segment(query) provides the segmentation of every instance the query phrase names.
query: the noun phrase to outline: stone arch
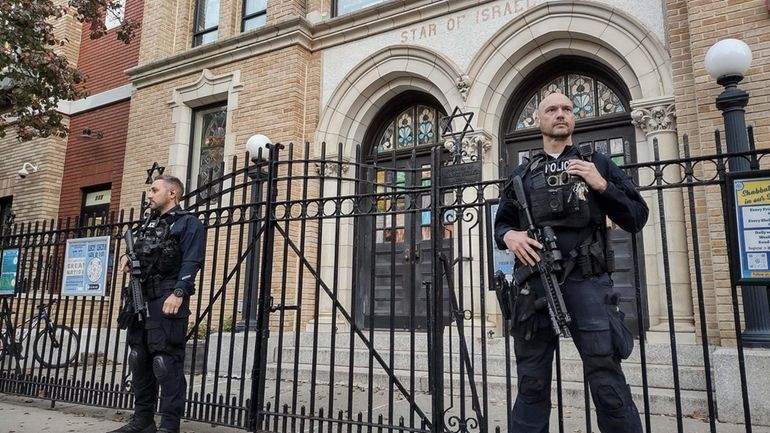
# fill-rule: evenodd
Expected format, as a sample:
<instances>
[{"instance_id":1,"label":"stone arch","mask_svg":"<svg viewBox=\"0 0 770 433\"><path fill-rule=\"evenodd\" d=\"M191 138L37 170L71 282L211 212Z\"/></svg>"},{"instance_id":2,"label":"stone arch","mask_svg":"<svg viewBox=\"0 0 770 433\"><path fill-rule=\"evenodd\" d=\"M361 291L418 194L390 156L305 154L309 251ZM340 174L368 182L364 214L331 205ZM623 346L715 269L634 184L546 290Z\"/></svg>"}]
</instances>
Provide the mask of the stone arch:
<instances>
[{"instance_id":1,"label":"stone arch","mask_svg":"<svg viewBox=\"0 0 770 433\"><path fill-rule=\"evenodd\" d=\"M337 143L342 141L344 157L353 158L355 145L362 144L366 131L385 104L399 94L407 90L417 90L433 95L447 112L451 112L453 107L465 105L456 83L461 74L459 68L452 62L441 55L422 47L399 45L380 50L355 67L338 86L332 94L321 115L316 138L317 142Z\"/></svg>"},{"instance_id":2,"label":"stone arch","mask_svg":"<svg viewBox=\"0 0 770 433\"><path fill-rule=\"evenodd\" d=\"M500 117L509 101L510 96L526 76L546 60L565 54L592 58L615 70L627 85L634 100L656 98L674 93L670 57L663 46L650 31L635 19L616 9L598 3L582 2L549 2L534 8L519 19L495 34L473 60L468 73L473 82L468 95L466 108L478 113L477 126L496 136L499 130Z\"/></svg>"}]
</instances>

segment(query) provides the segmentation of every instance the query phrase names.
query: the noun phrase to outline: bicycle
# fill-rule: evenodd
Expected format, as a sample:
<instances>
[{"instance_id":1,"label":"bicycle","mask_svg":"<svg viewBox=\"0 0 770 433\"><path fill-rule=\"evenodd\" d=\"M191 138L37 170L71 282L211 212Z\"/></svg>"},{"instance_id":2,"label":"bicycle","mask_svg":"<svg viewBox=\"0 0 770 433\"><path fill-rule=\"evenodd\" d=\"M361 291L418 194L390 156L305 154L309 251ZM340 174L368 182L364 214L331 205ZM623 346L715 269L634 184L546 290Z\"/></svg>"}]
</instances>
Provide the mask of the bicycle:
<instances>
[{"instance_id":1,"label":"bicycle","mask_svg":"<svg viewBox=\"0 0 770 433\"><path fill-rule=\"evenodd\" d=\"M4 365L7 356L16 360L16 372L20 372L20 360L25 359L22 343L31 335L33 330L37 329L33 342L33 357L41 366L49 368L62 368L76 363L79 350L79 335L70 327L53 323L49 312L51 307L59 300L53 300L47 304L39 304L38 313L31 318L14 327L11 318L12 313L7 299L3 299L3 307L0 313L0 366ZM20 338L16 339L17 329L20 333Z\"/></svg>"}]
</instances>

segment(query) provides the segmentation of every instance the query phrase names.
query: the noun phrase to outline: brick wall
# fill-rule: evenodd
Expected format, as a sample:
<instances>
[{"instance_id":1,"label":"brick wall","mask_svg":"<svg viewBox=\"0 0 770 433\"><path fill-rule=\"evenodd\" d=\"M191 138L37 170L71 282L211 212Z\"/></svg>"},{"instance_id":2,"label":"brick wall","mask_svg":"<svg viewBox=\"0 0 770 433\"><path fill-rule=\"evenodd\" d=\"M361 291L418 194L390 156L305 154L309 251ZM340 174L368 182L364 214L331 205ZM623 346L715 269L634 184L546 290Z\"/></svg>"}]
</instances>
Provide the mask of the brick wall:
<instances>
[{"instance_id":1,"label":"brick wall","mask_svg":"<svg viewBox=\"0 0 770 433\"><path fill-rule=\"evenodd\" d=\"M274 142L295 143L294 158L301 158L304 147L300 145L313 137L317 125L320 93L320 55L310 53L300 47L292 47L247 60L212 69L213 75L217 76L239 70L243 88L238 95L238 108L232 112L231 120L226 129L235 136L235 155L241 160L245 153L245 143L251 135L259 133L269 136ZM121 209L129 209L136 206L145 187L146 170L156 161L161 165L168 165L169 145L173 140L174 126L168 101L172 99L173 89L197 81L201 72L192 74L149 87L137 89L131 103L120 205ZM241 240L241 226L230 229L208 230L205 280L194 301L202 300L204 309L210 296L221 287L224 278L238 261L238 253L247 247L247 240ZM274 249L274 263L281 263L287 257L288 268L285 279L277 274L274 278L275 295L278 300L284 289L290 306L297 293L299 259L279 238ZM233 315L233 306L241 303L234 295L237 286L241 297L244 289L245 266L238 277L227 285L226 293L213 308L213 323ZM315 257L315 227L307 226L305 247L308 257ZM306 272L303 284L304 305L313 305L307 299L313 296L314 288L312 276ZM299 245L299 223L290 223L288 230ZM292 198L300 197L302 192L301 182L293 182L291 189ZM309 320L312 308L303 311L303 323ZM242 201L239 190L236 197L231 195L237 205ZM232 169L228 155L226 171ZM293 170L302 170L301 164L295 164ZM278 192L282 198L288 191ZM282 159L289 157L285 150Z\"/></svg>"},{"instance_id":2,"label":"brick wall","mask_svg":"<svg viewBox=\"0 0 770 433\"><path fill-rule=\"evenodd\" d=\"M79 70L87 76L86 87L91 95L110 89L124 85L129 83L129 77L123 72L127 69L136 65L138 61L139 50L142 28L140 27L134 40L128 45L116 38L117 28L111 30L101 38L94 40L89 39L90 26L85 25L82 30L82 40L79 56ZM141 22L143 15L143 0L126 0L125 18Z\"/></svg>"},{"instance_id":3,"label":"brick wall","mask_svg":"<svg viewBox=\"0 0 770 433\"><path fill-rule=\"evenodd\" d=\"M70 65L74 67L78 66L78 56L81 40L82 25L71 12L56 20L54 24L54 35L59 39L67 40L63 46L54 49L66 56ZM55 5L68 5L68 0L54 0Z\"/></svg>"},{"instance_id":4,"label":"brick wall","mask_svg":"<svg viewBox=\"0 0 770 433\"><path fill-rule=\"evenodd\" d=\"M13 202L12 207L15 214L17 223L25 223L37 220L49 220L57 218L59 205L60 189L66 144L65 139L59 138L40 138L24 143L20 143L12 131L8 131L6 137L0 140L0 155L4 155L0 164L0 197L13 196ZM29 162L39 167L39 171L21 179L17 174L25 162ZM65 118L65 124L69 123L69 119Z\"/></svg>"},{"instance_id":5,"label":"brick wall","mask_svg":"<svg viewBox=\"0 0 770 433\"><path fill-rule=\"evenodd\" d=\"M142 36L145 41L151 41L151 43L140 44L139 64L148 63L170 55L173 51L174 44L178 37L184 39L184 33L177 34L174 24L180 16L189 19L192 15L192 11L184 7L190 4L190 0L179 0L175 2L167 1L150 1L145 4L142 22Z\"/></svg>"},{"instance_id":6,"label":"brick wall","mask_svg":"<svg viewBox=\"0 0 770 433\"><path fill-rule=\"evenodd\" d=\"M194 24L195 0L179 0L175 2L147 2L144 8L143 33L146 40L152 41L151 44L143 44L140 49L139 64L143 65L157 61L174 54L186 51L192 48L192 29ZM241 34L242 0L221 0L218 28L218 41ZM306 16L306 2L298 0L267 1L266 25L272 25L295 16Z\"/></svg>"},{"instance_id":7,"label":"brick wall","mask_svg":"<svg viewBox=\"0 0 770 433\"><path fill-rule=\"evenodd\" d=\"M72 134L69 138L62 180L59 216L63 218L79 216L83 197L82 189L86 187L110 183L112 187L112 200L110 204L110 211L119 209L125 143L127 133L130 102L127 100L92 111L73 116L71 122ZM104 131L104 137L100 139L80 137L80 132L85 128L90 128L94 131Z\"/></svg>"},{"instance_id":8,"label":"brick wall","mask_svg":"<svg viewBox=\"0 0 770 433\"><path fill-rule=\"evenodd\" d=\"M715 129L724 130L721 114L715 107L715 99L722 89L705 71L704 62L706 50L719 40L732 37L745 41L752 48L754 60L741 87L750 93L751 97L747 112L747 122L754 125L758 148L770 148L770 118L766 114L770 106L770 88L766 85L770 75L770 17L765 0L690 0L668 0L666 4L668 21L679 136L688 135L692 154L712 154L716 153L713 133ZM722 210L722 199L719 189L711 187L696 193L695 204L698 217L697 228L700 247L706 311L710 337L721 339L722 344L735 345L735 334ZM699 174L708 176L710 168Z\"/></svg>"}]
</instances>

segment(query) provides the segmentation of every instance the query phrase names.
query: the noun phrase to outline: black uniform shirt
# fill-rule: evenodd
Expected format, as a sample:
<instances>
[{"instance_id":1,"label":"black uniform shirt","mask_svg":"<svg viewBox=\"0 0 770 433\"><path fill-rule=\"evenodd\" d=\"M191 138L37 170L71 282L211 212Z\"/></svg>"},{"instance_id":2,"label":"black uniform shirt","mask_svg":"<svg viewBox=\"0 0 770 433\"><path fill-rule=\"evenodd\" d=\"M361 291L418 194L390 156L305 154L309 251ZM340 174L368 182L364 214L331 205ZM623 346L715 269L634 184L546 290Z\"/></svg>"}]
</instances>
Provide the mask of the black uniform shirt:
<instances>
[{"instance_id":1,"label":"black uniform shirt","mask_svg":"<svg viewBox=\"0 0 770 433\"><path fill-rule=\"evenodd\" d=\"M593 192L592 196L597 199L601 212L623 229L632 233L639 232L647 221L649 210L645 202L635 187L623 172L605 154L593 153L592 160L598 171L607 181L607 188L603 193ZM522 230L522 225L519 220L519 211L513 199L502 193L494 224L495 240L499 249L507 249L503 239L504 234L510 230ZM586 232L580 229L558 227L554 228L557 238L557 244L564 255L579 245L583 239L579 239L580 234ZM556 160L579 158L579 152L576 147L571 145L566 147L562 153ZM516 176L523 174L527 164L521 164L513 170L506 185ZM527 176L523 178L525 192L531 189L531 176ZM553 161L554 157L546 156L549 161Z\"/></svg>"},{"instance_id":2,"label":"black uniform shirt","mask_svg":"<svg viewBox=\"0 0 770 433\"><path fill-rule=\"evenodd\" d=\"M176 283L174 288L182 288L187 296L194 294L194 285L197 272L201 269L203 262L205 250L205 238L203 226L199 220L193 214L185 213L172 225L170 232L170 236L178 236L181 256L181 264ZM163 217L167 215L172 216L177 212L182 211L181 207L176 206L167 213Z\"/></svg>"}]
</instances>

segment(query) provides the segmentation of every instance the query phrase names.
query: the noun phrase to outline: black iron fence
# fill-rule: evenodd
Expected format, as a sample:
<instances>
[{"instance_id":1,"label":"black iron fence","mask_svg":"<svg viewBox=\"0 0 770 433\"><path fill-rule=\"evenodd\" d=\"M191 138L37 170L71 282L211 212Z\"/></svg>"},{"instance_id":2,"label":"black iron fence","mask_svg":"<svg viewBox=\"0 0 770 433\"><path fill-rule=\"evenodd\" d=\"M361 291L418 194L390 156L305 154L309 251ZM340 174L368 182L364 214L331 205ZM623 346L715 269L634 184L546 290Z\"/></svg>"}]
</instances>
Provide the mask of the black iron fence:
<instances>
[{"instance_id":1,"label":"black iron fence","mask_svg":"<svg viewBox=\"0 0 770 433\"><path fill-rule=\"evenodd\" d=\"M507 431L508 417L516 395L515 364L510 339L491 290L495 250L491 238L492 213L502 182L473 179L485 167L482 155L465 155L463 167L441 148L392 154L390 160L373 159L342 146L273 146L262 162L230 160L227 174L186 195L186 205L206 226L207 254L192 304L187 353L187 418L258 431L451 431ZM718 140L715 155L691 157L685 138L682 159L626 164L625 170L638 184L651 209L650 229L617 244L627 252L618 256L629 290L628 300L638 337L635 353L623 366L649 433L653 417L661 416L665 431L687 432L691 421L716 433L718 415L712 349L721 342L735 341L744 425L752 430L747 380L741 337L740 299L736 287L729 285L735 335L713 335L715 315L706 310L710 290L703 278L718 272L706 260L699 230L708 224L711 239L725 239L725 225L715 227L706 210L695 208L715 191L723 196L729 158L746 158L754 169L768 166L768 149L723 155ZM61 401L127 409L132 408L125 336L115 325L120 289L127 281L115 265L124 248L119 235L139 221L141 211L109 214L100 225L83 227L78 219L14 225L0 238L2 249L19 249L17 294L7 300L4 311L13 313L2 337L0 391ZM109 285L106 297L60 297L66 240L82 236L110 235ZM580 359L571 343L563 339L557 351L553 428L563 432L576 416L588 431L596 430ZM52 300L50 322L74 329L78 339L77 361L56 368L37 361L33 336L44 322L25 322ZM670 245L686 244L692 296L690 320L698 329L682 329L675 309L682 290L673 284ZM684 202L685 220L679 226L667 219L672 201ZM663 277L653 281L644 270L657 259ZM658 285L658 301L650 299L652 285ZM649 310L656 301L660 311L652 318ZM52 347L40 349L51 359Z\"/></svg>"}]
</instances>

